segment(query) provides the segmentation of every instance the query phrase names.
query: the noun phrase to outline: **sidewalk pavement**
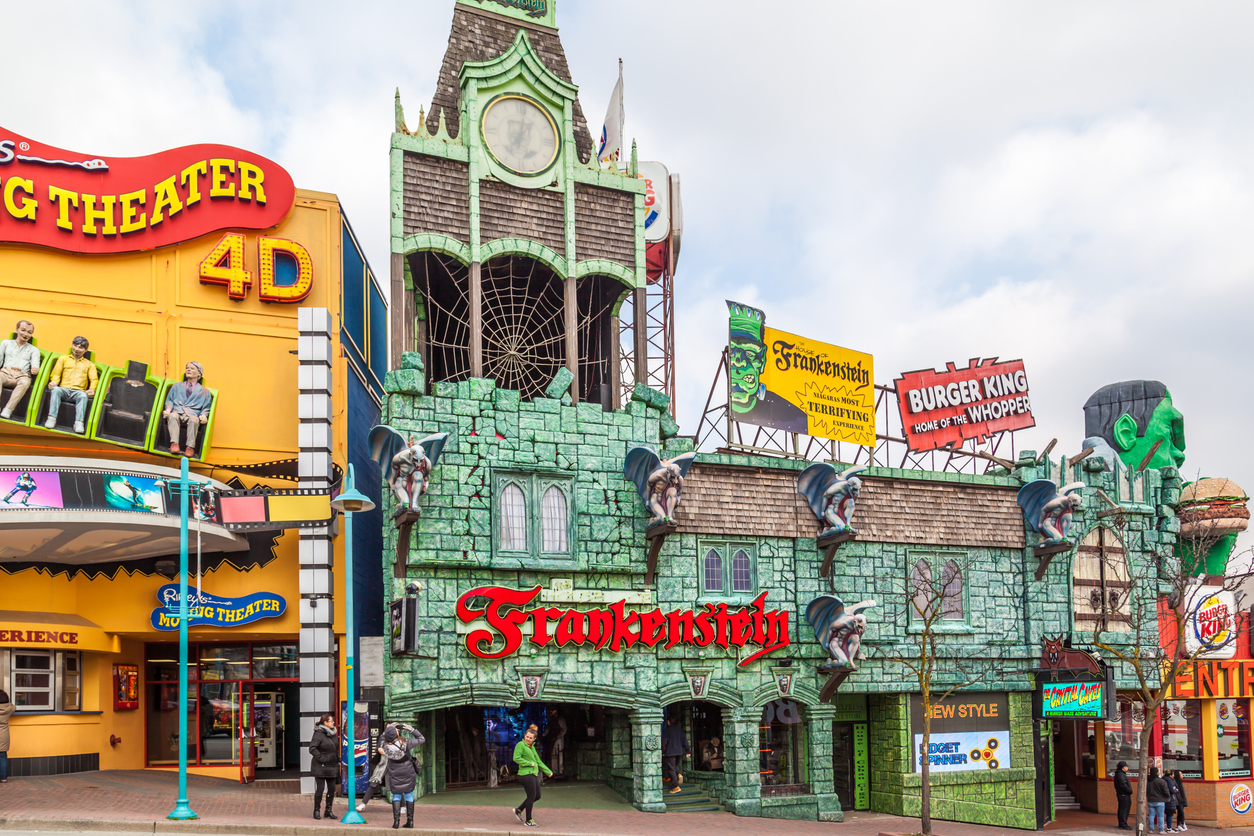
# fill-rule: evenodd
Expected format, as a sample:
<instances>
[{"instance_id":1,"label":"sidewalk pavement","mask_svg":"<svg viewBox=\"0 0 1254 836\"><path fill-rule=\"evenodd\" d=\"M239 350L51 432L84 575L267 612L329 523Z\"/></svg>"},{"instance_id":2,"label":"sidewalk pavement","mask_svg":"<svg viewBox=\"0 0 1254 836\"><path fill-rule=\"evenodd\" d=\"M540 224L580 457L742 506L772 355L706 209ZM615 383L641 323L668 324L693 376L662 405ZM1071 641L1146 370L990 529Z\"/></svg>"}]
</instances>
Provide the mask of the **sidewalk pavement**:
<instances>
[{"instance_id":1,"label":"sidewalk pavement","mask_svg":"<svg viewBox=\"0 0 1254 836\"><path fill-rule=\"evenodd\" d=\"M250 836L331 836L345 832L338 819L347 809L344 798L335 801L336 821L312 820L312 797L269 788L264 784L241 785L229 780L188 775L189 802L200 819L194 822L173 822L165 819L177 796L177 774L170 770L90 772L48 777L12 778L0 787L0 830L149 833L246 834ZM847 814L845 823L798 822L733 816L725 813L684 813L648 814L633 810L559 809L561 789L547 786L534 814L540 828L524 828L509 811L522 792L502 789L500 806L419 805L413 836L466 836L518 836L545 832L573 836L731 836L769 834L781 836L876 836L883 832L917 833L918 820L865 812ZM1093 836L1122 833L1111 826L1114 817L1071 812L1048 828L1059 836ZM387 803L373 801L366 810L367 825L353 828L364 836L384 836L391 831L391 808ZM985 836L1026 833L1018 830L936 821L935 836ZM1210 836L1221 831L1190 827L1189 833ZM554 806L544 806L551 795Z\"/></svg>"}]
</instances>

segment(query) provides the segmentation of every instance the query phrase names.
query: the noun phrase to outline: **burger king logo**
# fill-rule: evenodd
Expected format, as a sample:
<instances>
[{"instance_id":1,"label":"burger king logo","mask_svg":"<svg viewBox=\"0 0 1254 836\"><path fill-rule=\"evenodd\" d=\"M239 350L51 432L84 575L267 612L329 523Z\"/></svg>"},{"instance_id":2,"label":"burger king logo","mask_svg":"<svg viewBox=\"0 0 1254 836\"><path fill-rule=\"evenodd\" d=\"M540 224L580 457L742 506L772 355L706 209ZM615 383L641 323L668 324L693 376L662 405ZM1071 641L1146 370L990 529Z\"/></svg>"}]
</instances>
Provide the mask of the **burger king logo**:
<instances>
[{"instance_id":1,"label":"burger king logo","mask_svg":"<svg viewBox=\"0 0 1254 836\"><path fill-rule=\"evenodd\" d=\"M1192 621L1194 634L1200 646L1205 650L1215 650L1223 647L1231 640L1232 616L1227 602L1214 594L1205 598L1195 610Z\"/></svg>"},{"instance_id":2,"label":"burger king logo","mask_svg":"<svg viewBox=\"0 0 1254 836\"><path fill-rule=\"evenodd\" d=\"M1229 708L1228 703L1224 702L1219 702L1218 714L1221 719L1227 719L1229 715Z\"/></svg>"},{"instance_id":3,"label":"burger king logo","mask_svg":"<svg viewBox=\"0 0 1254 836\"><path fill-rule=\"evenodd\" d=\"M1246 714L1245 706L1243 702L1236 702L1233 707L1233 713L1238 718L1245 718Z\"/></svg>"},{"instance_id":4,"label":"burger king logo","mask_svg":"<svg viewBox=\"0 0 1254 836\"><path fill-rule=\"evenodd\" d=\"M1254 804L1254 794L1246 784L1242 783L1238 783L1233 786L1230 792L1230 802L1232 810L1239 815L1243 815L1249 813Z\"/></svg>"}]
</instances>

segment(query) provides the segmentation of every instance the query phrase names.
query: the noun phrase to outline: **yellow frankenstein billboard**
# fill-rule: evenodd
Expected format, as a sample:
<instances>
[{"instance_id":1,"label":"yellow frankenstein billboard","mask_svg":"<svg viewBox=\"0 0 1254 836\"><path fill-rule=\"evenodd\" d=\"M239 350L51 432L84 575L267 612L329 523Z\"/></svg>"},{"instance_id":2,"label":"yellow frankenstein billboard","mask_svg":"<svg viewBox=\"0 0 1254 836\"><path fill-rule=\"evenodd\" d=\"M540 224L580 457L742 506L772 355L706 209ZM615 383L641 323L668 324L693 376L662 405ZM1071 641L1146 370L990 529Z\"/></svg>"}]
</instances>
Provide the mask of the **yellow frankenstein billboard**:
<instances>
[{"instance_id":1,"label":"yellow frankenstein billboard","mask_svg":"<svg viewBox=\"0 0 1254 836\"><path fill-rule=\"evenodd\" d=\"M871 446L875 443L875 402L873 356L765 327L765 315L761 310L728 300L729 320L729 402L733 420L839 441Z\"/></svg>"}]
</instances>

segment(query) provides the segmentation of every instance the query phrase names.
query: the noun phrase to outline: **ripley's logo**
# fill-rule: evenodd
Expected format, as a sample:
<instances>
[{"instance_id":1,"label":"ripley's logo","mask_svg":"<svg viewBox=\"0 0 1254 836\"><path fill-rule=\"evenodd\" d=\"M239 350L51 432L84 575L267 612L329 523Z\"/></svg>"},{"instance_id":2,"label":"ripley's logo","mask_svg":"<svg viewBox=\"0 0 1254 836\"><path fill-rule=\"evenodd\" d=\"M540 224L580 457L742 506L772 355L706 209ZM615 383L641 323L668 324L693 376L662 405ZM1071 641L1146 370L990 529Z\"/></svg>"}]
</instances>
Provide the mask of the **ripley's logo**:
<instances>
[{"instance_id":1,"label":"ripley's logo","mask_svg":"<svg viewBox=\"0 0 1254 836\"><path fill-rule=\"evenodd\" d=\"M625 601L617 601L605 609L594 609L586 612L542 606L527 610L522 609L538 597L543 587L537 586L527 591L498 587L481 587L468 591L457 600L456 617L465 625L484 618L490 629L473 629L466 636L467 651L482 659L499 659L517 652L523 642L523 625L529 621L533 629L529 642L536 647L577 645L620 652L638 642L650 648L660 644L667 650L681 644L703 647L713 645L724 649L756 645L759 649L738 662L742 667L763 656L790 646L787 611L765 611L765 591L748 606L730 611L725 603L706 604L703 612L673 610L666 614L659 608L643 612L625 612ZM496 650L498 636L503 641ZM470 602L486 598L487 602Z\"/></svg>"}]
</instances>

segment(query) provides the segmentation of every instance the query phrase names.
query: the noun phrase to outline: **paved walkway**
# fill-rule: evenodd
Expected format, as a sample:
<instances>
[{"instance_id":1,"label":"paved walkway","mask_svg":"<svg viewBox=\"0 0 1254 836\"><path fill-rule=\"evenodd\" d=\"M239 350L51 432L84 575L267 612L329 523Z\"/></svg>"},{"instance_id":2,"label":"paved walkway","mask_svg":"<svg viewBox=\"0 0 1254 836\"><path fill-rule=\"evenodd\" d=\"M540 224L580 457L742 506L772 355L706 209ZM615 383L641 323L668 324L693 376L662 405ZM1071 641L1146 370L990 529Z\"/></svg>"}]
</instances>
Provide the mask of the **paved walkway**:
<instances>
[{"instance_id":1,"label":"paved walkway","mask_svg":"<svg viewBox=\"0 0 1254 836\"><path fill-rule=\"evenodd\" d=\"M177 776L175 772L153 770L93 772L50 777L12 778L0 787L0 830L22 832L73 831L84 833L163 833L172 831L259 836L330 836L344 833L344 824L313 821L311 797L268 788L263 784L244 786L231 781L194 775L188 778L190 804L200 817L198 822L180 823L166 820L177 793ZM521 827L509 811L516 793L502 790L500 807L438 804L417 807L415 836L464 836L468 833L502 836L545 833L609 836L756 836L769 833L773 836L875 836L882 832L909 833L917 831L918 821L873 813L850 814L845 823L796 822L732 816L724 813L646 814L634 810L562 809L557 806L562 787L545 787L545 796L554 795L554 806L536 808L537 829ZM1110 826L1113 817L1071 813L1048 828L1059 836L1094 836L1121 833ZM385 836L391 832L391 807L374 801L366 811L368 826L355 828L365 836ZM987 836L1025 833L1003 828L936 822L935 836ZM1190 827L1189 834L1212 836L1222 831ZM343 798L335 806L341 816L346 809Z\"/></svg>"}]
</instances>

